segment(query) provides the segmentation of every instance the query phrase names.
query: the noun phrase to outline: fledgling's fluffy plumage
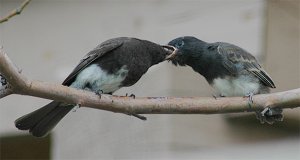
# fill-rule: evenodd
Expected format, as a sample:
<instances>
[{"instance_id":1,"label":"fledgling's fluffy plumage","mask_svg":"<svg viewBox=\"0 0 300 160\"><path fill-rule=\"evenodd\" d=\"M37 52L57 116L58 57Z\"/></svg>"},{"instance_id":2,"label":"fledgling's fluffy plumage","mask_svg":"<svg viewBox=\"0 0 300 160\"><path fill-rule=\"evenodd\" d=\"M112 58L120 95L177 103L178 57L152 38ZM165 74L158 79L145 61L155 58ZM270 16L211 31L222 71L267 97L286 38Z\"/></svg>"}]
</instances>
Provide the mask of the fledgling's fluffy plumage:
<instances>
[{"instance_id":1,"label":"fledgling's fluffy plumage","mask_svg":"<svg viewBox=\"0 0 300 160\"><path fill-rule=\"evenodd\" d=\"M168 49L149 41L133 38L121 37L108 40L99 45L85 56L66 79L64 80L63 85L81 89L87 89L98 94L103 93L111 94L120 88L126 86L130 86L136 83L141 77L151 66L159 63L165 60L166 56L170 53ZM58 122L74 107L74 105L62 103L63 102L52 101L51 103L33 112L23 116L16 120L15 123L16 127L21 130L28 130L33 136L40 137L44 136L55 127Z\"/></svg>"},{"instance_id":2,"label":"fledgling's fluffy plumage","mask_svg":"<svg viewBox=\"0 0 300 160\"><path fill-rule=\"evenodd\" d=\"M178 49L177 53L169 56L168 59L171 60L174 65L182 65L180 66L188 65L195 71L202 75L215 90L222 96L245 96L251 94L257 94L268 93L270 88L275 88L275 85L271 78L252 55L243 49L232 44L222 42L208 43L191 36L186 36L184 37L180 37L173 40L168 43ZM268 111L269 116L264 121L271 123L282 118L281 111Z\"/></svg>"}]
</instances>

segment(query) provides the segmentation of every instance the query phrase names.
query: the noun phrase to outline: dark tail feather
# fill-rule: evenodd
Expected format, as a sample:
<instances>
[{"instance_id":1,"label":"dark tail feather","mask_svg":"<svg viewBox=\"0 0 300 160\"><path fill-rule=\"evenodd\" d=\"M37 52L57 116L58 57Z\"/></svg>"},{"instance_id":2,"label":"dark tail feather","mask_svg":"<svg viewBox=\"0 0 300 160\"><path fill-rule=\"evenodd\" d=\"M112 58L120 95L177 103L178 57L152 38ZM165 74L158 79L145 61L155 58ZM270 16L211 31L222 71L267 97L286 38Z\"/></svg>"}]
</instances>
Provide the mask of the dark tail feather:
<instances>
[{"instance_id":1,"label":"dark tail feather","mask_svg":"<svg viewBox=\"0 0 300 160\"><path fill-rule=\"evenodd\" d=\"M45 106L35 111L25 115L19 118L15 121L15 125L18 129L23 130L29 130L30 133L34 136L38 137L42 137L44 136L54 128L57 124L74 106L72 105L64 106L60 106L61 102L52 101L52 102Z\"/></svg>"}]
</instances>

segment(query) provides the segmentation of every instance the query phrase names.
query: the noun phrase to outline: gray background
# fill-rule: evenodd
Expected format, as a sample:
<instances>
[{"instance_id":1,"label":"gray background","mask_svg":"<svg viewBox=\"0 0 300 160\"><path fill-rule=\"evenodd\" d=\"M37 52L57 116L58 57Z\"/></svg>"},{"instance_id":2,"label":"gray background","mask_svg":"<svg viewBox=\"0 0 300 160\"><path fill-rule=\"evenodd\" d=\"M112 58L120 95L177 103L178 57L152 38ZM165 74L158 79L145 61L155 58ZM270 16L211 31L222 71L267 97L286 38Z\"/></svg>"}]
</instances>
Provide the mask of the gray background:
<instances>
[{"instance_id":1,"label":"gray background","mask_svg":"<svg viewBox=\"0 0 300 160\"><path fill-rule=\"evenodd\" d=\"M300 87L299 17L299 1L295 0L278 1L274 0L265 1L261 0L213 0L184 1L174 0L143 0L137 1L121 0L83 1L33 0L25 9L23 13L0 25L0 44L18 67L22 68L24 74L32 79L57 83L61 83L71 70L86 53L100 43L108 39L121 36L127 36L145 39L161 44L165 44L170 40L179 36L192 35L209 42L221 41L233 43L247 50L257 57L274 80L277 88L271 91L282 91ZM299 122L299 109L285 110L285 116L284 127L279 127L277 123L272 126L265 124L261 125L255 118L254 114L250 114L250 122L244 120L247 114L213 115L146 115L149 119L145 122L125 115L87 108L80 108L75 112L71 112L53 131L54 140L52 148L52 159L197 159L201 158L210 159L300 159ZM137 96L211 96L213 92L204 79L188 67L174 67L170 63L164 62L153 67L133 86L119 90L114 94L121 95L128 93L133 93ZM15 129L13 121L20 116L40 107L50 101L32 97L13 95L0 100L0 135L21 134L28 134ZM0 13L2 17L10 11L20 5L21 1L0 0Z\"/></svg>"}]
</instances>

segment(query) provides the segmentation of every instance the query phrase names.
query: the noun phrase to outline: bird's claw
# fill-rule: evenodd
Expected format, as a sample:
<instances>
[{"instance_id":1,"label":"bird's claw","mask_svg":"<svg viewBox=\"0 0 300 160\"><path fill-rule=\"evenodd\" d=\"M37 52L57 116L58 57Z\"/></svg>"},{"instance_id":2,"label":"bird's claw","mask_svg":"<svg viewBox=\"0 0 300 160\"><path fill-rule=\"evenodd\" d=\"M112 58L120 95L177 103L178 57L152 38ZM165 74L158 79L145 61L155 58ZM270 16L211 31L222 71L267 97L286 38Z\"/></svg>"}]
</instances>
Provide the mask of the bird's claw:
<instances>
[{"instance_id":1,"label":"bird's claw","mask_svg":"<svg viewBox=\"0 0 300 160\"><path fill-rule=\"evenodd\" d=\"M132 94L128 96L128 94L127 92L125 96L128 97L132 97L134 100L136 96L133 94Z\"/></svg>"},{"instance_id":2,"label":"bird's claw","mask_svg":"<svg viewBox=\"0 0 300 160\"><path fill-rule=\"evenodd\" d=\"M253 95L255 95L251 92L250 92L244 96L245 99L247 96L249 101L252 105L253 103Z\"/></svg>"},{"instance_id":3,"label":"bird's claw","mask_svg":"<svg viewBox=\"0 0 300 160\"><path fill-rule=\"evenodd\" d=\"M217 96L214 94L211 95L213 96L215 100L217 100Z\"/></svg>"},{"instance_id":4,"label":"bird's claw","mask_svg":"<svg viewBox=\"0 0 300 160\"><path fill-rule=\"evenodd\" d=\"M249 111L251 111L251 106L253 103L253 95L255 95L251 92L250 92L243 97L246 98L248 97L248 101Z\"/></svg>"},{"instance_id":5,"label":"bird's claw","mask_svg":"<svg viewBox=\"0 0 300 160\"><path fill-rule=\"evenodd\" d=\"M281 108L272 108L268 107L266 108L260 112L258 111L256 111L256 114L257 120L258 118L263 125L266 121L268 124L272 124L277 121L283 121L283 117L282 110Z\"/></svg>"},{"instance_id":6,"label":"bird's claw","mask_svg":"<svg viewBox=\"0 0 300 160\"><path fill-rule=\"evenodd\" d=\"M211 95L215 98L216 101L218 97L226 97L226 96L222 94L218 94L220 95L218 96L214 94Z\"/></svg>"},{"instance_id":7,"label":"bird's claw","mask_svg":"<svg viewBox=\"0 0 300 160\"><path fill-rule=\"evenodd\" d=\"M99 90L94 93L99 96L101 100L101 94L105 93L102 91L104 90Z\"/></svg>"},{"instance_id":8,"label":"bird's claw","mask_svg":"<svg viewBox=\"0 0 300 160\"><path fill-rule=\"evenodd\" d=\"M134 99L135 99L135 95L134 94L132 94L130 95L128 96L131 97Z\"/></svg>"}]
</instances>

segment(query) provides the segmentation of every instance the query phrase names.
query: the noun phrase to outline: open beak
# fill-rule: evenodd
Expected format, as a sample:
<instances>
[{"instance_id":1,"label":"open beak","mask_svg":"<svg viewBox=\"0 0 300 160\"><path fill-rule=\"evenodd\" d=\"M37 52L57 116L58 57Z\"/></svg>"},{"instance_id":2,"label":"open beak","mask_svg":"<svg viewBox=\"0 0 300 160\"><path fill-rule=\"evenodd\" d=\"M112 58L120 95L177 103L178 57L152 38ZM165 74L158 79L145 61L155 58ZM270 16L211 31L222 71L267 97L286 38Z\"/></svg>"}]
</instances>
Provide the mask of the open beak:
<instances>
[{"instance_id":1,"label":"open beak","mask_svg":"<svg viewBox=\"0 0 300 160\"><path fill-rule=\"evenodd\" d=\"M170 53L165 59L166 60L172 60L176 55L178 51L179 50L175 47L170 45L162 45L162 47Z\"/></svg>"}]
</instances>

